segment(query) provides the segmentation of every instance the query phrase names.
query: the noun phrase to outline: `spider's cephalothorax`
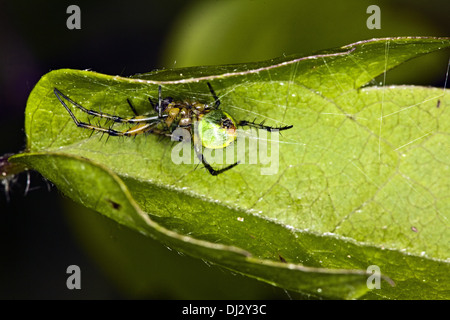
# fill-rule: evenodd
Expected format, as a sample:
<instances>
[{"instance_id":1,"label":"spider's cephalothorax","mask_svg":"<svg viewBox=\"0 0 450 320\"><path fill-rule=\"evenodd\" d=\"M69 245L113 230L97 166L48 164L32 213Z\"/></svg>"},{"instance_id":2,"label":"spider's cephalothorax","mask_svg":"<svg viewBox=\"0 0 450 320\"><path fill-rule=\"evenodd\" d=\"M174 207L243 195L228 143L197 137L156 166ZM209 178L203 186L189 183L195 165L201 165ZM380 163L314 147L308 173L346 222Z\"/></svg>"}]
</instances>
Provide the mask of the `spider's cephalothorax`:
<instances>
[{"instance_id":1,"label":"spider's cephalothorax","mask_svg":"<svg viewBox=\"0 0 450 320\"><path fill-rule=\"evenodd\" d=\"M87 109L69 98L54 87L54 92L57 98L67 111L77 126L94 131L105 133L111 136L134 136L145 133L150 133L169 136L178 128L187 129L194 138L193 142L195 151L199 159L212 175L218 175L236 166L238 162L216 171L205 159L202 152L203 147L211 149L218 149L225 148L237 139L237 126L248 126L269 131L289 129L293 126L272 127L244 120L238 123L228 114L220 109L220 102L211 85L207 83L215 103L211 105L193 101L175 101L171 97L161 98L161 86L159 86L159 94L157 105L149 98L150 103L157 114L156 116L139 116L130 101L126 99L135 116L127 118ZM111 127L102 127L79 121L75 116L64 100L69 102L82 111L93 116L106 119L115 123L127 123L133 125L129 129L122 131L115 130Z\"/></svg>"}]
</instances>

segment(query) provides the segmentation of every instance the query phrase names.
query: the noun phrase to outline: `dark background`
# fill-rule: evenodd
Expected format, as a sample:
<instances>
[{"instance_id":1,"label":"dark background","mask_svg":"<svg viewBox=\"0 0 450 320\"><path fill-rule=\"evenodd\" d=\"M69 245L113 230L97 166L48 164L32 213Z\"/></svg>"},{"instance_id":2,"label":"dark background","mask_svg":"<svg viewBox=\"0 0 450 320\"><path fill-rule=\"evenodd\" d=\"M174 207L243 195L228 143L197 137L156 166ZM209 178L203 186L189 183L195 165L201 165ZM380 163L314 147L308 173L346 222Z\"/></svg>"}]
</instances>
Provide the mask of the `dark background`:
<instances>
[{"instance_id":1,"label":"dark background","mask_svg":"<svg viewBox=\"0 0 450 320\"><path fill-rule=\"evenodd\" d=\"M240 1L240 7L230 11L212 8L221 1L83 1L51 1L0 1L0 154L19 152L25 148L24 112L28 95L41 76L52 70L63 68L90 69L101 73L126 76L162 68L200 64L229 63L267 59L284 54L307 53L376 37L397 36L450 36L449 1L351 1L340 4L329 1L309 3L294 0L292 9L285 11L273 11L273 16L267 17L272 1ZM71 203L37 173L30 173L30 189L26 195L27 175L21 174L8 184L9 193L3 180L0 189L0 299L100 299L123 298L208 299L222 298L233 299L287 299L296 295L197 260L180 255L115 223ZM423 60L422 66L405 67L388 78L391 82L443 86L448 59L448 51ZM378 3L382 13L382 30L369 30L365 27L366 7ZM66 268L73 263L81 267L82 290L68 290L66 286ZM81 30L66 29L67 7L76 3L81 9ZM270 38L266 29L274 27L281 35ZM209 22L197 32L190 31L190 26ZM209 39L192 46L196 38ZM239 12L247 14L237 18Z\"/></svg>"}]
</instances>

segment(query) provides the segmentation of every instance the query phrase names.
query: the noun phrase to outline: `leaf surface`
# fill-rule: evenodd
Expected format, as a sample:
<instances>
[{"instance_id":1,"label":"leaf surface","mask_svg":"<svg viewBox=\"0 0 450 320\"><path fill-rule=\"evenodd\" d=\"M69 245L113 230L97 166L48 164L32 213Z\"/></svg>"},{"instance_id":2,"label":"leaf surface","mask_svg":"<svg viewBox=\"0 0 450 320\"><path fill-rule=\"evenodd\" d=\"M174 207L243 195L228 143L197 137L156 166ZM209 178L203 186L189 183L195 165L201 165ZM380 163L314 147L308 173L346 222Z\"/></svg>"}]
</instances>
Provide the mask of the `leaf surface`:
<instances>
[{"instance_id":1,"label":"leaf surface","mask_svg":"<svg viewBox=\"0 0 450 320\"><path fill-rule=\"evenodd\" d=\"M40 172L70 198L144 234L151 236L176 249L284 288L327 298L449 298L449 224L450 200L449 117L450 97L443 89L407 86L376 87L368 86L375 77L412 58L450 46L449 39L423 38L392 38L365 41L305 57L291 57L256 63L156 71L129 78L68 69L52 71L41 79L29 97L26 114L27 151L12 158ZM221 100L221 107L238 121L256 119L272 126L294 125L280 135L246 131L245 158L236 168L214 178L195 163L177 165L173 161L178 144L154 135L140 135L134 138L103 137L76 126L52 92L55 87L85 108L126 117L134 116L126 100L130 99L139 114L152 112L148 97L157 102L159 84L164 97L213 103L206 82L211 84ZM380 290L368 290L366 268L377 265L384 276ZM112 125L71 107L76 117L82 121L107 127ZM252 162L252 143L258 147L257 164ZM114 124L115 130L126 130L130 125ZM261 152L265 145L268 150L266 162ZM204 153L211 162L218 157Z\"/></svg>"}]
</instances>

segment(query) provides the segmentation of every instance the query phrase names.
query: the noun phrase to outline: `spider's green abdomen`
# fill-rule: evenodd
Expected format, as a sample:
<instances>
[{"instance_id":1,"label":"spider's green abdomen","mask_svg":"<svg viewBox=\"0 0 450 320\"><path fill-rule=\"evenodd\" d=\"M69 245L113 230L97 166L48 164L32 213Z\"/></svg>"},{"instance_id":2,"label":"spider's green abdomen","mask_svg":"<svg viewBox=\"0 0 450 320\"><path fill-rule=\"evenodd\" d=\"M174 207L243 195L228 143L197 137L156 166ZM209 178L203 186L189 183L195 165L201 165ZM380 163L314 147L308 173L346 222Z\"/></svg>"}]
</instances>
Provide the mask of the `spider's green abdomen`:
<instances>
[{"instance_id":1,"label":"spider's green abdomen","mask_svg":"<svg viewBox=\"0 0 450 320\"><path fill-rule=\"evenodd\" d=\"M199 137L204 147L212 149L220 149L226 147L236 140L237 132L236 124L234 120L231 116L226 113L222 111L217 109L210 112L202 116L199 121L198 128Z\"/></svg>"}]
</instances>

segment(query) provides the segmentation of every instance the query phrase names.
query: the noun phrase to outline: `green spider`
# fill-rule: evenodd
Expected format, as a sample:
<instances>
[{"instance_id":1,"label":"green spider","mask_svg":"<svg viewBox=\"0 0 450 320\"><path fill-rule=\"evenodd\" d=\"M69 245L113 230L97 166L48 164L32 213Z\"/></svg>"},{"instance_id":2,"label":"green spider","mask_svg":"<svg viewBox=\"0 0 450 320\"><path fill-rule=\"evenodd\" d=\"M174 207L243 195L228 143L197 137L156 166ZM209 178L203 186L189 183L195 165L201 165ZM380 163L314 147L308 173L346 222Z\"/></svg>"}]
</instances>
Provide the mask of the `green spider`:
<instances>
[{"instance_id":1,"label":"green spider","mask_svg":"<svg viewBox=\"0 0 450 320\"><path fill-rule=\"evenodd\" d=\"M191 137L195 135L193 142L196 155L211 175L216 176L236 166L238 162L218 170L214 169L206 160L202 152L203 147L211 149L219 149L227 147L237 139L237 126L247 126L270 131L291 129L293 126L272 127L259 123L243 120L237 123L229 114L220 109L220 101L209 82L208 86L214 101L213 105L201 103L197 101L175 101L170 97L162 98L160 85L158 89L159 97L156 105L149 97L149 101L157 115L153 116L139 115L128 98L127 101L135 116L125 118L115 115L95 111L85 108L71 99L55 87L54 94L70 115L74 122L78 127L108 134L110 136L134 136L146 133L169 136L178 128L183 128L189 130ZM111 126L106 128L79 121L65 102L64 99L89 115L106 119L115 123L125 123L132 124L132 128L122 131L113 130ZM197 121L198 130L194 130L194 125Z\"/></svg>"}]
</instances>

